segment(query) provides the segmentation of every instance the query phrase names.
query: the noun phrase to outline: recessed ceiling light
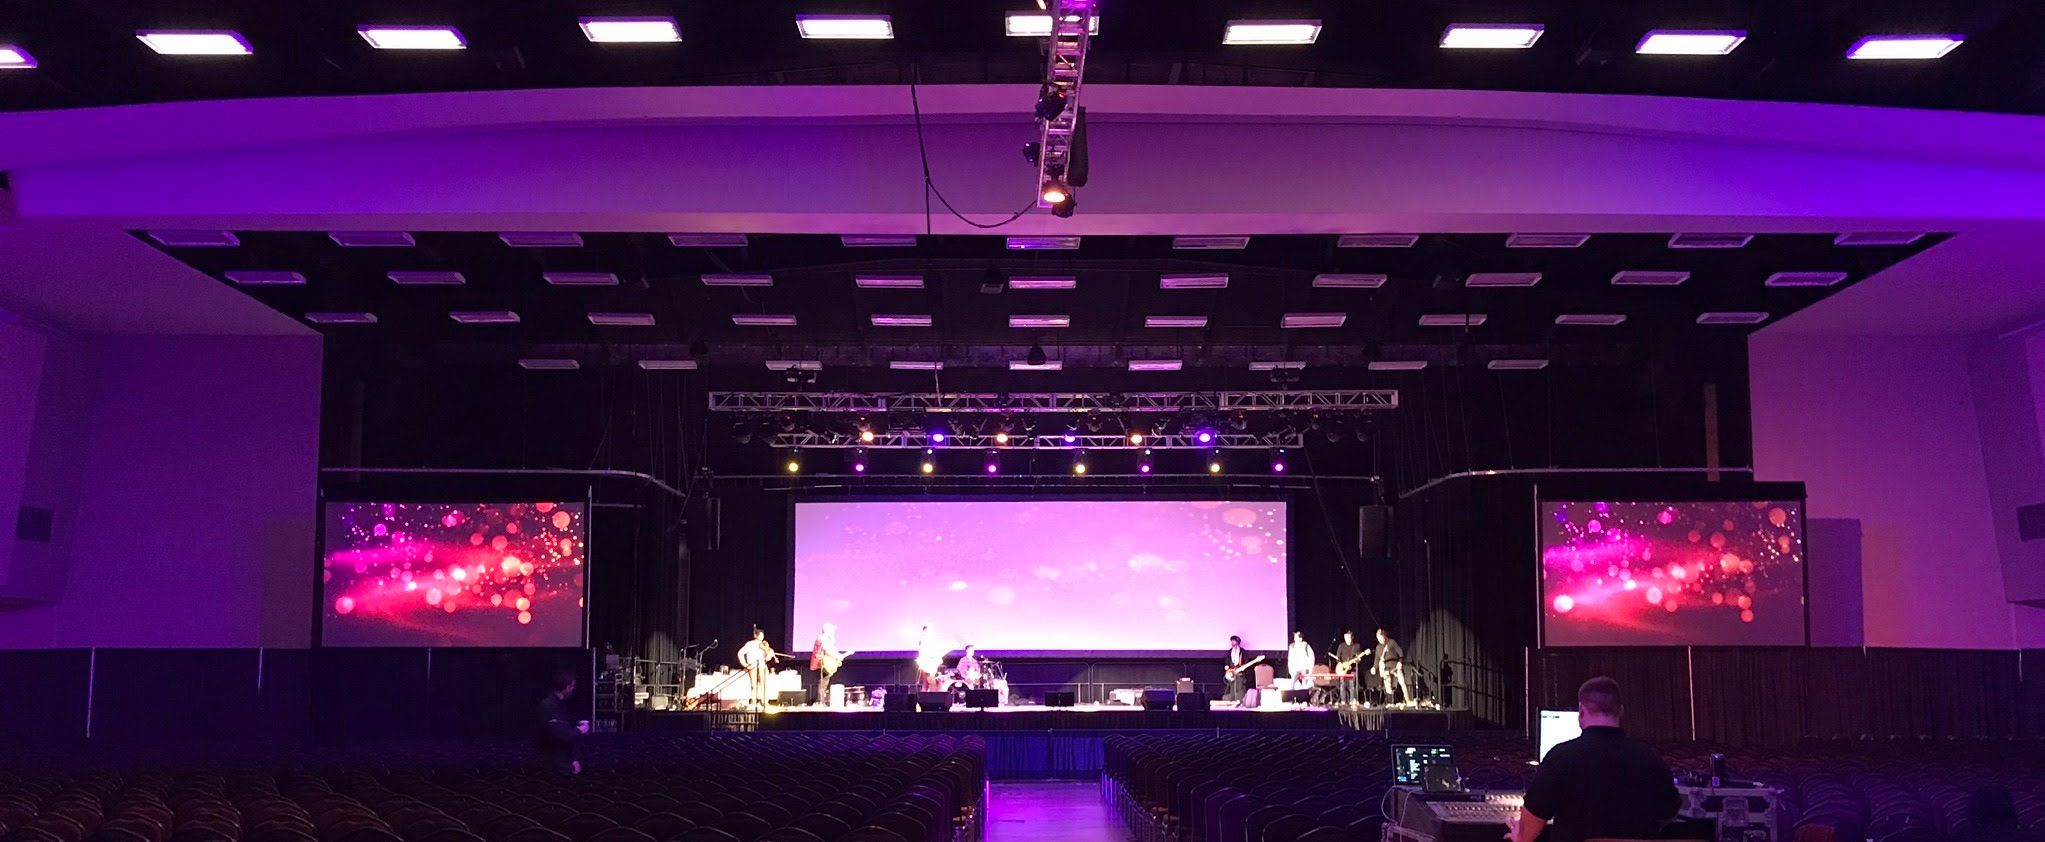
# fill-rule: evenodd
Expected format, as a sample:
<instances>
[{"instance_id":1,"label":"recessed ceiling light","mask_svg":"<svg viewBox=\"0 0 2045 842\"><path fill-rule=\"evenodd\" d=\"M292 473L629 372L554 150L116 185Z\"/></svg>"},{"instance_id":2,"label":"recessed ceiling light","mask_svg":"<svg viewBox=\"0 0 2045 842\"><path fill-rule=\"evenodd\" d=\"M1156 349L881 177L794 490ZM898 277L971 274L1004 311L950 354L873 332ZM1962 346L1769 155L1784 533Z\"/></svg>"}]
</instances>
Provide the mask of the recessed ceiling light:
<instances>
[{"instance_id":1,"label":"recessed ceiling light","mask_svg":"<svg viewBox=\"0 0 2045 842\"><path fill-rule=\"evenodd\" d=\"M161 245L172 247L196 247L217 248L234 247L239 245L239 239L233 232L227 231L193 230L153 230L147 234Z\"/></svg>"},{"instance_id":2,"label":"recessed ceiling light","mask_svg":"<svg viewBox=\"0 0 2045 842\"><path fill-rule=\"evenodd\" d=\"M357 32L374 48L389 50L465 50L466 43L458 30L453 27L433 25L410 26L360 25Z\"/></svg>"},{"instance_id":3,"label":"recessed ceiling light","mask_svg":"<svg viewBox=\"0 0 2045 842\"><path fill-rule=\"evenodd\" d=\"M1180 371L1184 361L1176 359L1152 359L1150 360L1129 360L1127 370L1135 372Z\"/></svg>"},{"instance_id":4,"label":"recessed ceiling light","mask_svg":"<svg viewBox=\"0 0 2045 842\"><path fill-rule=\"evenodd\" d=\"M295 271L281 270L233 270L223 273L228 280L241 286L286 286L305 285L308 281L303 274Z\"/></svg>"},{"instance_id":5,"label":"recessed ceiling light","mask_svg":"<svg viewBox=\"0 0 2045 842\"><path fill-rule=\"evenodd\" d=\"M1590 234L1536 233L1531 234L1517 233L1509 235L1506 244L1508 248L1575 248L1580 247L1588 241Z\"/></svg>"},{"instance_id":6,"label":"recessed ceiling light","mask_svg":"<svg viewBox=\"0 0 2045 842\"><path fill-rule=\"evenodd\" d=\"M1636 45L1636 53L1643 55L1669 55L1720 56L1728 54L1746 40L1746 32L1739 30L1657 30L1648 31Z\"/></svg>"},{"instance_id":7,"label":"recessed ceiling light","mask_svg":"<svg viewBox=\"0 0 2045 842\"><path fill-rule=\"evenodd\" d=\"M543 278L549 285L560 286L617 286L621 281L615 273L586 271L552 271L541 274Z\"/></svg>"},{"instance_id":8,"label":"recessed ceiling light","mask_svg":"<svg viewBox=\"0 0 2045 842\"><path fill-rule=\"evenodd\" d=\"M798 33L805 39L841 40L884 40L893 38L893 31L890 17L885 15L797 15Z\"/></svg>"},{"instance_id":9,"label":"recessed ceiling light","mask_svg":"<svg viewBox=\"0 0 2045 842\"><path fill-rule=\"evenodd\" d=\"M865 289L922 289L926 285L922 275L860 275L855 277L855 287Z\"/></svg>"},{"instance_id":10,"label":"recessed ceiling light","mask_svg":"<svg viewBox=\"0 0 2045 842\"><path fill-rule=\"evenodd\" d=\"M1949 35L1904 35L1868 36L1861 39L1852 46L1847 53L1847 58L1855 60L1928 60L1942 57L1963 43L1964 35L1953 34Z\"/></svg>"},{"instance_id":11,"label":"recessed ceiling light","mask_svg":"<svg viewBox=\"0 0 2045 842\"><path fill-rule=\"evenodd\" d=\"M413 286L452 286L465 284L465 275L456 271L404 271L400 270L387 272L387 277L395 284Z\"/></svg>"},{"instance_id":12,"label":"recessed ceiling light","mask_svg":"<svg viewBox=\"0 0 2045 842\"><path fill-rule=\"evenodd\" d=\"M230 30L142 30L137 32L137 38L158 54L182 56L208 56L249 55L253 51L247 40L238 33Z\"/></svg>"},{"instance_id":13,"label":"recessed ceiling light","mask_svg":"<svg viewBox=\"0 0 2045 842\"><path fill-rule=\"evenodd\" d=\"M1343 326L1346 322L1346 313L1336 312L1327 313L1286 313L1282 315L1280 327L1290 329L1315 328L1335 328Z\"/></svg>"},{"instance_id":14,"label":"recessed ceiling light","mask_svg":"<svg viewBox=\"0 0 2045 842\"><path fill-rule=\"evenodd\" d=\"M1679 233L1671 236L1667 247L1674 249L1736 249L1746 247L1755 236L1751 234L1703 234Z\"/></svg>"},{"instance_id":15,"label":"recessed ceiling light","mask_svg":"<svg viewBox=\"0 0 2045 842\"><path fill-rule=\"evenodd\" d=\"M1686 282L1692 274L1687 271L1633 270L1623 270L1612 276L1611 283L1617 286L1675 286Z\"/></svg>"},{"instance_id":16,"label":"recessed ceiling light","mask_svg":"<svg viewBox=\"0 0 2045 842\"><path fill-rule=\"evenodd\" d=\"M1764 281L1764 285L1770 287L1829 287L1845 281L1848 277L1848 273L1841 271L1787 271L1774 273Z\"/></svg>"},{"instance_id":17,"label":"recessed ceiling light","mask_svg":"<svg viewBox=\"0 0 2045 842\"><path fill-rule=\"evenodd\" d=\"M1315 276L1312 282L1313 288L1336 289L1375 289L1383 287L1388 281L1388 276L1384 274L1360 274L1324 273Z\"/></svg>"},{"instance_id":18,"label":"recessed ceiling light","mask_svg":"<svg viewBox=\"0 0 2045 842\"><path fill-rule=\"evenodd\" d=\"M679 247L744 247L748 245L749 239L747 234L719 233L706 234L672 233L667 236L672 245Z\"/></svg>"},{"instance_id":19,"label":"recessed ceiling light","mask_svg":"<svg viewBox=\"0 0 2045 842\"><path fill-rule=\"evenodd\" d=\"M1062 360L1047 360L1043 362L1033 364L1025 360L1010 360L1009 365L1010 370L1023 371L1057 371L1062 370Z\"/></svg>"},{"instance_id":20,"label":"recessed ceiling light","mask_svg":"<svg viewBox=\"0 0 2045 842\"><path fill-rule=\"evenodd\" d=\"M308 312L303 315L307 321L320 324L373 324L377 322L377 318L373 313L365 312Z\"/></svg>"},{"instance_id":21,"label":"recessed ceiling light","mask_svg":"<svg viewBox=\"0 0 2045 842\"><path fill-rule=\"evenodd\" d=\"M416 244L411 233L400 231L333 231L327 236L339 246L355 248L368 247L410 247Z\"/></svg>"},{"instance_id":22,"label":"recessed ceiling light","mask_svg":"<svg viewBox=\"0 0 2045 842\"><path fill-rule=\"evenodd\" d=\"M841 235L841 242L844 247L853 248L912 247L917 246L917 238L913 235Z\"/></svg>"},{"instance_id":23,"label":"recessed ceiling light","mask_svg":"<svg viewBox=\"0 0 2045 842\"><path fill-rule=\"evenodd\" d=\"M1225 289L1229 284L1229 276L1225 274L1203 274L1201 275L1165 275L1160 278L1160 289L1168 290Z\"/></svg>"},{"instance_id":24,"label":"recessed ceiling light","mask_svg":"<svg viewBox=\"0 0 2045 842\"><path fill-rule=\"evenodd\" d=\"M1444 30L1439 46L1446 49L1524 49L1532 47L1543 34L1544 28L1541 24L1452 24Z\"/></svg>"},{"instance_id":25,"label":"recessed ceiling light","mask_svg":"<svg viewBox=\"0 0 2045 842\"><path fill-rule=\"evenodd\" d=\"M542 358L527 358L518 360L520 367L527 370L546 371L571 371L579 369L579 361L572 359Z\"/></svg>"},{"instance_id":26,"label":"recessed ceiling light","mask_svg":"<svg viewBox=\"0 0 2045 842\"><path fill-rule=\"evenodd\" d=\"M1208 317L1199 315L1188 316L1182 315L1154 315L1145 317L1145 328L1203 328L1207 326Z\"/></svg>"},{"instance_id":27,"label":"recessed ceiling light","mask_svg":"<svg viewBox=\"0 0 2045 842\"><path fill-rule=\"evenodd\" d=\"M1420 326L1435 327L1472 327L1484 324L1487 318L1486 314L1475 313L1465 314L1426 314L1421 316L1418 322Z\"/></svg>"},{"instance_id":28,"label":"recessed ceiling light","mask_svg":"<svg viewBox=\"0 0 2045 842\"><path fill-rule=\"evenodd\" d=\"M572 232L503 232L498 236L507 246L523 248L558 248L579 247L583 245L583 240L580 234Z\"/></svg>"},{"instance_id":29,"label":"recessed ceiling light","mask_svg":"<svg viewBox=\"0 0 2045 842\"><path fill-rule=\"evenodd\" d=\"M1545 359L1496 359L1488 362L1487 366L1490 370L1511 371L1539 370L1544 369L1549 365L1549 361Z\"/></svg>"},{"instance_id":30,"label":"recessed ceiling light","mask_svg":"<svg viewBox=\"0 0 2045 842\"><path fill-rule=\"evenodd\" d=\"M768 274L706 274L700 277L702 284L711 287L769 287L774 285L773 277Z\"/></svg>"},{"instance_id":31,"label":"recessed ceiling light","mask_svg":"<svg viewBox=\"0 0 2045 842\"><path fill-rule=\"evenodd\" d=\"M1320 20L1231 20L1226 25L1223 41L1224 45L1306 45L1315 43L1322 28Z\"/></svg>"},{"instance_id":32,"label":"recessed ceiling light","mask_svg":"<svg viewBox=\"0 0 2045 842\"><path fill-rule=\"evenodd\" d=\"M1904 246L1913 244L1925 236L1923 232L1863 232L1838 234L1833 243L1840 247L1890 246Z\"/></svg>"},{"instance_id":33,"label":"recessed ceiling light","mask_svg":"<svg viewBox=\"0 0 2045 842\"><path fill-rule=\"evenodd\" d=\"M699 368L698 361L691 359L647 359L638 361L638 365L642 370L655 371L693 371Z\"/></svg>"},{"instance_id":34,"label":"recessed ceiling light","mask_svg":"<svg viewBox=\"0 0 2045 842\"><path fill-rule=\"evenodd\" d=\"M648 313L620 312L591 312L587 314L588 322L595 326L642 327L650 327L656 324L655 315Z\"/></svg>"},{"instance_id":35,"label":"recessed ceiling light","mask_svg":"<svg viewBox=\"0 0 2045 842\"><path fill-rule=\"evenodd\" d=\"M920 361L896 360L889 363L889 368L893 370L904 370L935 371L944 369L944 363L940 361Z\"/></svg>"},{"instance_id":36,"label":"recessed ceiling light","mask_svg":"<svg viewBox=\"0 0 2045 842\"><path fill-rule=\"evenodd\" d=\"M1380 360L1368 362L1367 369L1374 371L1417 371L1425 369L1429 363L1424 360Z\"/></svg>"},{"instance_id":37,"label":"recessed ceiling light","mask_svg":"<svg viewBox=\"0 0 2045 842\"><path fill-rule=\"evenodd\" d=\"M30 69L36 67L37 63L33 56L23 48L13 44L0 44L0 69Z\"/></svg>"},{"instance_id":38,"label":"recessed ceiling light","mask_svg":"<svg viewBox=\"0 0 2045 842\"><path fill-rule=\"evenodd\" d=\"M516 312L508 311L456 311L450 312L450 318L459 323L465 324L478 325L512 324L520 322L520 317Z\"/></svg>"},{"instance_id":39,"label":"recessed ceiling light","mask_svg":"<svg viewBox=\"0 0 2045 842\"><path fill-rule=\"evenodd\" d=\"M1338 248L1407 248L1417 244L1418 234L1396 234L1372 233L1370 234L1344 234L1339 237L1337 242Z\"/></svg>"},{"instance_id":40,"label":"recessed ceiling light","mask_svg":"<svg viewBox=\"0 0 2045 842\"><path fill-rule=\"evenodd\" d=\"M1005 14L1005 33L1011 37L1048 37L1051 33L1051 15L1044 11L1010 11ZM1099 35L1101 15L1093 14L1088 22L1089 35Z\"/></svg>"},{"instance_id":41,"label":"recessed ceiling light","mask_svg":"<svg viewBox=\"0 0 2045 842\"><path fill-rule=\"evenodd\" d=\"M931 315L892 314L876 314L871 317L871 324L876 327L931 327L933 322Z\"/></svg>"},{"instance_id":42,"label":"recessed ceiling light","mask_svg":"<svg viewBox=\"0 0 2045 842\"><path fill-rule=\"evenodd\" d=\"M1240 250L1246 248L1250 238L1246 236L1178 236L1173 239L1172 248L1176 250Z\"/></svg>"},{"instance_id":43,"label":"recessed ceiling light","mask_svg":"<svg viewBox=\"0 0 2045 842\"><path fill-rule=\"evenodd\" d=\"M1070 328L1070 315L1010 315L1008 319L1009 328Z\"/></svg>"},{"instance_id":44,"label":"recessed ceiling light","mask_svg":"<svg viewBox=\"0 0 2045 842\"><path fill-rule=\"evenodd\" d=\"M1766 321L1769 317L1769 313L1754 311L1716 311L1702 313L1696 318L1696 323L1702 325L1749 325L1756 324Z\"/></svg>"},{"instance_id":45,"label":"recessed ceiling light","mask_svg":"<svg viewBox=\"0 0 2045 842\"><path fill-rule=\"evenodd\" d=\"M1080 248L1081 238L1077 236L1018 236L1006 238L1006 249L1031 251L1044 250L1075 250Z\"/></svg>"},{"instance_id":46,"label":"recessed ceiling light","mask_svg":"<svg viewBox=\"0 0 2045 842\"><path fill-rule=\"evenodd\" d=\"M1470 274L1466 279L1466 286L1474 288L1519 288L1532 287L1538 284L1543 276L1541 272L1479 272Z\"/></svg>"},{"instance_id":47,"label":"recessed ceiling light","mask_svg":"<svg viewBox=\"0 0 2045 842\"><path fill-rule=\"evenodd\" d=\"M670 17L584 17L579 20L580 27L590 41L596 43L668 43L682 41L681 34L674 18Z\"/></svg>"},{"instance_id":48,"label":"recessed ceiling light","mask_svg":"<svg viewBox=\"0 0 2045 842\"><path fill-rule=\"evenodd\" d=\"M821 361L815 360L767 360L764 365L768 370L777 371L820 371L823 367Z\"/></svg>"},{"instance_id":49,"label":"recessed ceiling light","mask_svg":"<svg viewBox=\"0 0 2045 842\"><path fill-rule=\"evenodd\" d=\"M1068 290L1076 288L1076 278L1059 276L1016 276L1008 279L1007 288L1013 290Z\"/></svg>"},{"instance_id":50,"label":"recessed ceiling light","mask_svg":"<svg viewBox=\"0 0 2045 842\"><path fill-rule=\"evenodd\" d=\"M1625 314L1561 314L1556 317L1555 324L1570 326L1614 326L1624 323L1627 318Z\"/></svg>"},{"instance_id":51,"label":"recessed ceiling light","mask_svg":"<svg viewBox=\"0 0 2045 842\"><path fill-rule=\"evenodd\" d=\"M1252 361L1248 366L1250 371L1304 370L1306 363L1302 361Z\"/></svg>"},{"instance_id":52,"label":"recessed ceiling light","mask_svg":"<svg viewBox=\"0 0 2045 842\"><path fill-rule=\"evenodd\" d=\"M792 327L797 325L797 318L791 314L734 314L731 319L736 326L771 326Z\"/></svg>"}]
</instances>

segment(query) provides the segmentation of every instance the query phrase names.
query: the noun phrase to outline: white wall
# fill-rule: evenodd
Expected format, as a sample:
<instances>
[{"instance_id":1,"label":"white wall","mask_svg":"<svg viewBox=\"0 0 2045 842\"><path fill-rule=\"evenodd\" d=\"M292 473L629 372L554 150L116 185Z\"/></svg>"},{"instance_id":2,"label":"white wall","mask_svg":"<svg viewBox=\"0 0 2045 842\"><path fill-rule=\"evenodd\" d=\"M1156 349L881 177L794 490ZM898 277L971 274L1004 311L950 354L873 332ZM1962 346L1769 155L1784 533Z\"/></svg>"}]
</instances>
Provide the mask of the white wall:
<instances>
[{"instance_id":1,"label":"white wall","mask_svg":"<svg viewBox=\"0 0 2045 842\"><path fill-rule=\"evenodd\" d=\"M1866 645L1903 647L2008 648L2014 646L2014 608L2006 599L1968 363L1968 342L1959 338L1863 337L1785 335L1765 331L1754 335L1750 349L1756 472L1759 479L1804 481L1808 488L1810 518L1852 518L1860 521Z\"/></svg>"}]
</instances>

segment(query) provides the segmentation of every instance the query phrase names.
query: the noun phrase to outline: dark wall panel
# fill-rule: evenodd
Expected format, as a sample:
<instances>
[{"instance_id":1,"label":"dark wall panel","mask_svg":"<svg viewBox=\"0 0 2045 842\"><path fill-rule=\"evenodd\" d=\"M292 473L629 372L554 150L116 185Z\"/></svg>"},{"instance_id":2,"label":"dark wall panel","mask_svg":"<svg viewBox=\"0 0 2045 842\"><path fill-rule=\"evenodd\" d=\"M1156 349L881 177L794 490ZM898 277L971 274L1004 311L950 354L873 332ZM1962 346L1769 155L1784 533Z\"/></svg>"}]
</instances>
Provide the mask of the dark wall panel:
<instances>
[{"instance_id":1,"label":"dark wall panel","mask_svg":"<svg viewBox=\"0 0 2045 842\"><path fill-rule=\"evenodd\" d=\"M440 649L432 651L430 731L439 738L529 738L538 732L538 708L553 673L564 671L576 676L578 686L568 705L578 719L593 719L589 714L592 665L589 649Z\"/></svg>"},{"instance_id":2,"label":"dark wall panel","mask_svg":"<svg viewBox=\"0 0 2045 842\"><path fill-rule=\"evenodd\" d=\"M93 698L94 740L133 745L179 745L259 742L264 735L249 724L260 721L261 700L258 688L258 651L253 649L97 649Z\"/></svg>"},{"instance_id":3,"label":"dark wall panel","mask_svg":"<svg viewBox=\"0 0 2045 842\"><path fill-rule=\"evenodd\" d=\"M79 650L0 650L0 754L10 747L29 748L69 745L86 739L91 651Z\"/></svg>"}]
</instances>

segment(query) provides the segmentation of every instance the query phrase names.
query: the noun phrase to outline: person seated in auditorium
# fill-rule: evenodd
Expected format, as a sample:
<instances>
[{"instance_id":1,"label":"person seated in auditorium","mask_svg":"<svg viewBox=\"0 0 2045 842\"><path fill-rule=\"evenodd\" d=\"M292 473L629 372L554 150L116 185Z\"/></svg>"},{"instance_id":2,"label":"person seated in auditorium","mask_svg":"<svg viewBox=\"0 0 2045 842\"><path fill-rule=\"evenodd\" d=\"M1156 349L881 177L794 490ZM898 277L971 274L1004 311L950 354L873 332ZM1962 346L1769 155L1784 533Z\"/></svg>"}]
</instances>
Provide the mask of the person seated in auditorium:
<instances>
[{"instance_id":1,"label":"person seated in auditorium","mask_svg":"<svg viewBox=\"0 0 2045 842\"><path fill-rule=\"evenodd\" d=\"M1306 640L1303 632L1296 631L1287 655L1287 670L1289 677L1293 680L1295 689L1304 688L1315 665L1316 658L1313 648Z\"/></svg>"},{"instance_id":2,"label":"person seated in auditorium","mask_svg":"<svg viewBox=\"0 0 2045 842\"><path fill-rule=\"evenodd\" d=\"M2022 828L2010 789L2004 786L1991 784L1975 789L1969 793L1967 809L1967 823L1955 831L1949 838L1950 842L2040 842L2045 839L2045 834Z\"/></svg>"},{"instance_id":3,"label":"person seated in auditorium","mask_svg":"<svg viewBox=\"0 0 2045 842\"><path fill-rule=\"evenodd\" d=\"M968 643L963 649L963 653L956 666L956 671L960 679L969 688L978 688L982 687L984 676L984 671L981 663L977 657L975 647Z\"/></svg>"},{"instance_id":4,"label":"person seated in auditorium","mask_svg":"<svg viewBox=\"0 0 2045 842\"><path fill-rule=\"evenodd\" d=\"M1681 802L1668 766L1654 749L1629 737L1619 726L1622 710L1619 685L1612 678L1599 676L1582 683L1577 696L1581 737L1555 745L1541 762L1527 788L1518 821L1507 838L1516 842L1535 842L1546 829L1546 842L1583 842L1590 839L1656 839L1665 823L1676 815Z\"/></svg>"},{"instance_id":5,"label":"person seated in auditorium","mask_svg":"<svg viewBox=\"0 0 2045 842\"><path fill-rule=\"evenodd\" d=\"M1397 685L1401 692L1399 701L1408 705L1416 702L1410 677L1405 668L1403 648L1380 627L1376 632L1377 648L1372 674L1380 678L1384 695L1383 702L1387 705L1394 704L1393 689Z\"/></svg>"},{"instance_id":6,"label":"person seated in auditorium","mask_svg":"<svg viewBox=\"0 0 2045 842\"><path fill-rule=\"evenodd\" d=\"M589 722L570 719L566 701L576 688L576 681L572 673L561 671L551 677L548 688L539 705L541 725L537 746L540 765L557 774L575 775L581 772L579 756L582 739L589 731Z\"/></svg>"},{"instance_id":7,"label":"person seated in auditorium","mask_svg":"<svg viewBox=\"0 0 2045 842\"><path fill-rule=\"evenodd\" d=\"M1230 644L1225 657L1225 670L1226 690L1222 701L1240 702L1244 699L1250 679L1249 669L1247 665L1251 658L1243 649L1241 637L1232 635L1229 639Z\"/></svg>"}]
</instances>

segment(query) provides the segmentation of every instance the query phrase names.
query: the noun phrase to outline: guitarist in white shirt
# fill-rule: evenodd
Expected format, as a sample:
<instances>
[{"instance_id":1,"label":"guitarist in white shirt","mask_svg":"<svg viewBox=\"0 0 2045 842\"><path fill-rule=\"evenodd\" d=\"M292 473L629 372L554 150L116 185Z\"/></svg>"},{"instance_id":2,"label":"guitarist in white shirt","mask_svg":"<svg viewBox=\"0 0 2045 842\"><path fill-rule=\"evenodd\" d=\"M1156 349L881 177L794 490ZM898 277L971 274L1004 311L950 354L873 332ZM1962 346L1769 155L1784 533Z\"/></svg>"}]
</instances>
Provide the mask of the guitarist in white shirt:
<instances>
[{"instance_id":1,"label":"guitarist in white shirt","mask_svg":"<svg viewBox=\"0 0 2045 842\"><path fill-rule=\"evenodd\" d=\"M833 678L845 660L855 652L837 650L836 632L838 627L831 623L825 623L815 639L810 660L810 669L818 673L817 690L817 704L830 705L830 690Z\"/></svg>"}]
</instances>

